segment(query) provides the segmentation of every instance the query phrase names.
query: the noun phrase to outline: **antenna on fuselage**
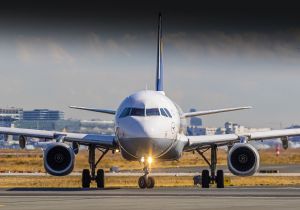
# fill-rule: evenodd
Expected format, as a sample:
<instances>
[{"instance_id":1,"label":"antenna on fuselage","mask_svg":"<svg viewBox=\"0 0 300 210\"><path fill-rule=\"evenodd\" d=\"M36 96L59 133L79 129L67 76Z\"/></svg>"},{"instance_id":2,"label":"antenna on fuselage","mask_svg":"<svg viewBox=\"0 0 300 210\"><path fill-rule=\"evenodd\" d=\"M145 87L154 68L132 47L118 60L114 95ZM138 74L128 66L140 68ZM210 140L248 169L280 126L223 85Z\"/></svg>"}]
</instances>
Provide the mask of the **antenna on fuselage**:
<instances>
[{"instance_id":1,"label":"antenna on fuselage","mask_svg":"<svg viewBox=\"0 0 300 210\"><path fill-rule=\"evenodd\" d=\"M158 37L157 50L157 60L156 77L156 91L163 91L163 71L162 54L162 17L161 13L159 13L158 26L158 34L157 39Z\"/></svg>"}]
</instances>

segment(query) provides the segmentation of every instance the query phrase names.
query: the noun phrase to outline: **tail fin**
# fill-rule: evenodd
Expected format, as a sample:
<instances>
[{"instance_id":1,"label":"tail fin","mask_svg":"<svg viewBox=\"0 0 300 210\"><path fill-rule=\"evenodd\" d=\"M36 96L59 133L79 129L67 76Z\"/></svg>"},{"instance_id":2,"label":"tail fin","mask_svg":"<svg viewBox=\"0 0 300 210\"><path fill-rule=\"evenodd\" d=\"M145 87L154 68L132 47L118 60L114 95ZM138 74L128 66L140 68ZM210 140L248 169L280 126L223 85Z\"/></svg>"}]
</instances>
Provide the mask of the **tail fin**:
<instances>
[{"instance_id":1,"label":"tail fin","mask_svg":"<svg viewBox=\"0 0 300 210\"><path fill-rule=\"evenodd\" d=\"M162 17L161 13L159 13L158 26L158 33L157 54L157 61L156 78L156 91L163 91L163 71L162 54Z\"/></svg>"}]
</instances>

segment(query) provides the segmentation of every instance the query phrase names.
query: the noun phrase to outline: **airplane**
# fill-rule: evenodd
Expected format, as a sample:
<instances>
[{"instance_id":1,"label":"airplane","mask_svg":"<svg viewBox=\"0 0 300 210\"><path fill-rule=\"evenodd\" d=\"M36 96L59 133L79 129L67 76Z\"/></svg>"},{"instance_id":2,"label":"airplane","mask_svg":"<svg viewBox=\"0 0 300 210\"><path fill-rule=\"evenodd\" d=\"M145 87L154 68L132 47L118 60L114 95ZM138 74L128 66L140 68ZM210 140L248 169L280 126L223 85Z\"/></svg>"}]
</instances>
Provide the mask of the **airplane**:
<instances>
[{"instance_id":1,"label":"airplane","mask_svg":"<svg viewBox=\"0 0 300 210\"><path fill-rule=\"evenodd\" d=\"M82 188L89 188L92 181L96 182L98 188L104 188L104 170L100 169L96 170L103 157L110 151L114 151L119 150L124 159L130 161L138 161L143 163L143 176L139 177L138 185L141 189L155 187L155 179L150 175L151 169L151 165L153 161L164 161L177 160L181 158L184 152L197 152L205 161L209 165L209 170L203 170L201 176L201 181L202 188L209 188L211 184L216 184L217 188L224 188L224 172L221 170L217 170L217 148L223 146L228 146L228 167L231 173L238 176L251 176L258 170L260 158L256 149L249 143L250 141L280 138L285 146L288 144L288 137L300 135L300 129L287 129L248 133L242 134L232 134L193 136L186 135L186 122L187 118L232 111L242 110L252 108L247 106L241 107L202 111L184 113L176 103L166 96L163 85L162 27L162 16L160 12L158 22L156 80L155 90L142 90L132 94L127 97L122 101L117 110L102 109L74 106L70 106L70 108L114 115L115 119L115 135L89 134L28 129L0 127L0 133L8 135L18 135L20 148L24 148L28 137L55 140L46 146L44 153L44 167L47 173L56 176L62 176L70 174L74 168L75 156L79 150L79 145L84 145L88 147L89 154L88 159L90 169L83 169L82 174ZM211 156L210 162L204 153L210 150ZM96 150L102 151L100 157L96 160Z\"/></svg>"}]
</instances>

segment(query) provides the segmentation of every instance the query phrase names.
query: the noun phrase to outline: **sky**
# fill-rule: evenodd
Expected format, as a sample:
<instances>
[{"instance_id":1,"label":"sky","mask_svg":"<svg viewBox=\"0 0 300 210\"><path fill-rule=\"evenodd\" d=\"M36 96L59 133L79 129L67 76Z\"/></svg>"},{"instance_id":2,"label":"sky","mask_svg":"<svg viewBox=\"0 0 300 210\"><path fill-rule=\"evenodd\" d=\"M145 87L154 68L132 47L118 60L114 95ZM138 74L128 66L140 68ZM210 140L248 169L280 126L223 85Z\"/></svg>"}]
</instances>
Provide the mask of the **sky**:
<instances>
[{"instance_id":1,"label":"sky","mask_svg":"<svg viewBox=\"0 0 300 210\"><path fill-rule=\"evenodd\" d=\"M29 1L21 3L0 5L0 107L21 107L25 109L44 108L64 110L66 118L85 119L113 119L112 116L69 109L68 105L74 105L116 110L122 99L136 91L155 87L157 15L160 10L163 14L163 29L164 85L166 94L186 111L192 108L202 110L241 106L254 106L251 110L219 114L203 117L204 126L222 126L227 120L251 127L269 127L278 128L300 123L300 81L300 16L297 8L276 7L268 8L241 7L198 5L188 0L183 4L171 3L167 1L134 1L101 3L94 1L76 1L59 3L52 1L40 3Z\"/></svg>"}]
</instances>

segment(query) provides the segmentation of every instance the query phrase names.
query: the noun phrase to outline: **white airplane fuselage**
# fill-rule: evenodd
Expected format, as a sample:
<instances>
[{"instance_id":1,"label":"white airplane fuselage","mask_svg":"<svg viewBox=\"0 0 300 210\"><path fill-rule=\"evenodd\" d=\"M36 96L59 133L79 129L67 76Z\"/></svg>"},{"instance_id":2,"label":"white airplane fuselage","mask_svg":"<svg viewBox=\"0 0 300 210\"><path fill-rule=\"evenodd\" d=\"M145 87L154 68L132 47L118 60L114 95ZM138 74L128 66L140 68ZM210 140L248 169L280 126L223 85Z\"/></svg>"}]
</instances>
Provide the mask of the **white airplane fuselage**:
<instances>
[{"instance_id":1,"label":"white airplane fuselage","mask_svg":"<svg viewBox=\"0 0 300 210\"><path fill-rule=\"evenodd\" d=\"M185 137L186 125L186 120L179 118L182 112L180 108L166 96L163 92L148 90L144 90L133 94L125 98L117 110L115 117L115 128L117 139L123 159L132 160L141 160L142 157L151 157L155 159L173 160L178 159L181 157L184 145L187 141Z\"/></svg>"}]
</instances>

